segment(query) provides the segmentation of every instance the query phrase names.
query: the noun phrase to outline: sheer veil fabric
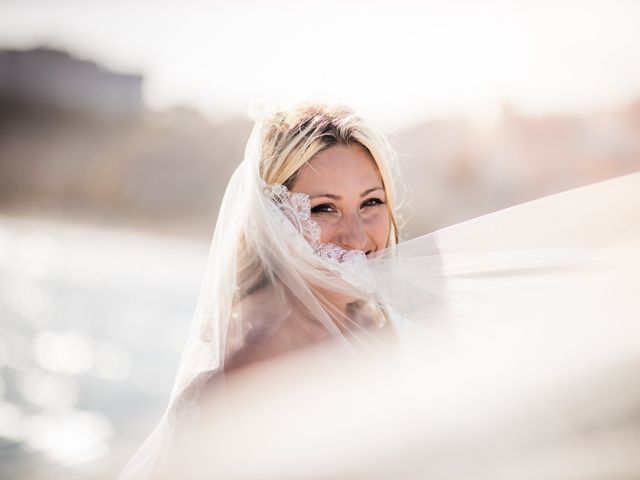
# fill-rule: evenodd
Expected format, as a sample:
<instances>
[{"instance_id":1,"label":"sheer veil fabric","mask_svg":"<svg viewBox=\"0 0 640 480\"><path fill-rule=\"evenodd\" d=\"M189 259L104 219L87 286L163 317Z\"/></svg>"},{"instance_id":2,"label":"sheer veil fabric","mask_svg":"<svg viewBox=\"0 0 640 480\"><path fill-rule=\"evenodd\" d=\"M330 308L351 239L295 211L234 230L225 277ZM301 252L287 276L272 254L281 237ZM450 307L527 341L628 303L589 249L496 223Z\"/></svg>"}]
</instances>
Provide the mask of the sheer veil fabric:
<instances>
[{"instance_id":1,"label":"sheer veil fabric","mask_svg":"<svg viewBox=\"0 0 640 480\"><path fill-rule=\"evenodd\" d=\"M339 246L320 244L318 227L311 217L308 196L289 192L283 185L266 185L258 175L263 124L257 121L247 144L244 159L230 179L220 208L194 318L165 415L122 472L120 480L159 478L179 432L197 423L201 407L198 397L212 385L224 385L224 374L249 364L314 345L327 343L342 350L356 364L364 365L390 354L387 331L393 326L398 333L402 359L414 373L424 364L431 339L436 338L456 347L461 355L476 345L491 345L529 363L551 368L544 358L570 358L573 366L588 358L591 366L611 360L635 358L640 336L640 174L634 174L536 200L458 224L391 247L366 257L363 252L342 250ZM418 374L424 388L434 380Z\"/></svg>"}]
</instances>

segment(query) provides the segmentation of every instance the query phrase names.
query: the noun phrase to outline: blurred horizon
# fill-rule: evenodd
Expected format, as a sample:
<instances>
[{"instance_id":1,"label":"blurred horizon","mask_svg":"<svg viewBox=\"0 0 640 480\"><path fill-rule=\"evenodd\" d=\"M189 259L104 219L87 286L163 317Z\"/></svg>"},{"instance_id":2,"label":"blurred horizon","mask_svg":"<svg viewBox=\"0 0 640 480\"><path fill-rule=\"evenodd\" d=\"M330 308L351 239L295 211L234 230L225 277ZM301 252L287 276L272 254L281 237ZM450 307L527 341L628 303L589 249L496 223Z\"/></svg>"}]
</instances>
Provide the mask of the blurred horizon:
<instances>
[{"instance_id":1,"label":"blurred horizon","mask_svg":"<svg viewBox=\"0 0 640 480\"><path fill-rule=\"evenodd\" d=\"M478 124L492 124L499 120L503 103L515 106L524 116L579 115L620 108L638 98L640 81L640 1L608 2L597 0L550 2L491 0L473 2L468 0L383 2L307 2L203 1L129 2L125 13L117 2L64 0L57 2L4 0L0 20L0 47L25 49L44 45L70 52L76 57L94 60L112 70L132 72L145 76L144 101L153 111L181 105L198 110L213 121L243 114L251 103L288 101L311 96L345 103L387 129L405 128L426 119L461 117Z\"/></svg>"},{"instance_id":2,"label":"blurred horizon","mask_svg":"<svg viewBox=\"0 0 640 480\"><path fill-rule=\"evenodd\" d=\"M240 113L213 120L194 108L178 105L157 111L150 110L144 99L145 75L112 70L94 60L86 59L47 46L24 50L0 48L0 214L51 218L149 230L204 239L210 237L226 182L242 159L252 120ZM404 238L416 236L477 216L553 193L636 171L640 165L640 87L638 96L622 107L579 114L526 115L515 105L503 102L497 122L491 126L480 125L465 117L424 118L401 129L385 130L397 153L403 202L400 206Z\"/></svg>"}]
</instances>

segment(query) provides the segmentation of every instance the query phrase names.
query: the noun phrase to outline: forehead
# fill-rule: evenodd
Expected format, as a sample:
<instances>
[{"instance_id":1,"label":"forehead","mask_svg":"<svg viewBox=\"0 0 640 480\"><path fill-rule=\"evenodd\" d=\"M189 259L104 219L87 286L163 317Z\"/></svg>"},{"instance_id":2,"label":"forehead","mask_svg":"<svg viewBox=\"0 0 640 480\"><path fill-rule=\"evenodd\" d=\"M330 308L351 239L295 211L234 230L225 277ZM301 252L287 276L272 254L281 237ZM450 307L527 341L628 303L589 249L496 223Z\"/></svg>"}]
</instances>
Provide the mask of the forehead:
<instances>
[{"instance_id":1,"label":"forehead","mask_svg":"<svg viewBox=\"0 0 640 480\"><path fill-rule=\"evenodd\" d=\"M338 145L327 148L316 155L298 171L292 187L294 190L308 192L321 188L335 190L364 187L369 188L376 186L382 187L382 180L377 166L366 149L357 143L349 145Z\"/></svg>"}]
</instances>

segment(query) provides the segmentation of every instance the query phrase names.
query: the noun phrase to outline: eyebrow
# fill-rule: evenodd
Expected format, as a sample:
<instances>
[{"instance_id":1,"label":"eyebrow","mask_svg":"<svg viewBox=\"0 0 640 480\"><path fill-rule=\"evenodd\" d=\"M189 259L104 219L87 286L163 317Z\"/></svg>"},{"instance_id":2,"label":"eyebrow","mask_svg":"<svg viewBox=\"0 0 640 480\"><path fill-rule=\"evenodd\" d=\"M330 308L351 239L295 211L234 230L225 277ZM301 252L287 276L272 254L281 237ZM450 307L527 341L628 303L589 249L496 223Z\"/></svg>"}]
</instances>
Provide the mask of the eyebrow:
<instances>
[{"instance_id":1,"label":"eyebrow","mask_svg":"<svg viewBox=\"0 0 640 480\"><path fill-rule=\"evenodd\" d=\"M342 197L334 194L328 193L316 193L318 194L313 194L309 195L310 199L318 198L320 197L324 197L336 200L342 200ZM363 197L377 190L381 190L384 191L384 188L377 186L366 190L360 194L360 197Z\"/></svg>"}]
</instances>

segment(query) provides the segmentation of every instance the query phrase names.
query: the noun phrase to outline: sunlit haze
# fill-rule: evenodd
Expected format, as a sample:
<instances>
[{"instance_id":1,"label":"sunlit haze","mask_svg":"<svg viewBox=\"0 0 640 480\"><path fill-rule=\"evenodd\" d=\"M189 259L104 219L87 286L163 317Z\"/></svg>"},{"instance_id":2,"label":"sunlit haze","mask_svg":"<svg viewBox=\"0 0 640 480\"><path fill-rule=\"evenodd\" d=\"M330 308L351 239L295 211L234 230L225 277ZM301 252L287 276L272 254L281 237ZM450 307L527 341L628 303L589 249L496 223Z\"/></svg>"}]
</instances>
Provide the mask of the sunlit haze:
<instances>
[{"instance_id":1,"label":"sunlit haze","mask_svg":"<svg viewBox=\"0 0 640 480\"><path fill-rule=\"evenodd\" d=\"M142 73L145 77L145 99L150 108L159 109L180 103L195 107L214 118L245 111L251 102L278 101L312 97L346 102L386 126L404 125L421 118L463 116L478 121L492 120L505 102L529 114L577 112L617 108L640 96L640 1L523 1L355 2L215 2L141 1L135 2L55 1L3 1L0 7L0 47L15 48L49 45L120 71Z\"/></svg>"},{"instance_id":2,"label":"sunlit haze","mask_svg":"<svg viewBox=\"0 0 640 480\"><path fill-rule=\"evenodd\" d=\"M637 281L640 271L640 141L640 0L0 0L0 479L64 480L114 480L151 432L171 432L172 438L151 436L141 450L152 465L155 457L181 470L165 478L195 478L215 471L217 478L535 478L640 478L640 364ZM306 215L304 196L261 197L256 168L278 169L299 180L301 170L289 159L311 153L295 131L311 121L300 110L288 110L288 125L264 122L278 134L264 136L270 148L257 148L247 113L259 116L278 104L304 100L346 104L382 133L383 146L363 140L377 164L360 155L356 164L327 147L313 161L329 162L323 182L334 191L342 179L384 174L383 223L374 243L387 241L387 207L396 213L400 246L368 263L348 238L371 219L372 196L322 219ZM333 336L346 355L316 348ZM246 385L232 376L256 363ZM398 341L374 364L387 336ZM325 261L297 254L326 249ZM298 193L314 194L317 175ZM284 369L267 366L279 354Z\"/></svg>"}]
</instances>

